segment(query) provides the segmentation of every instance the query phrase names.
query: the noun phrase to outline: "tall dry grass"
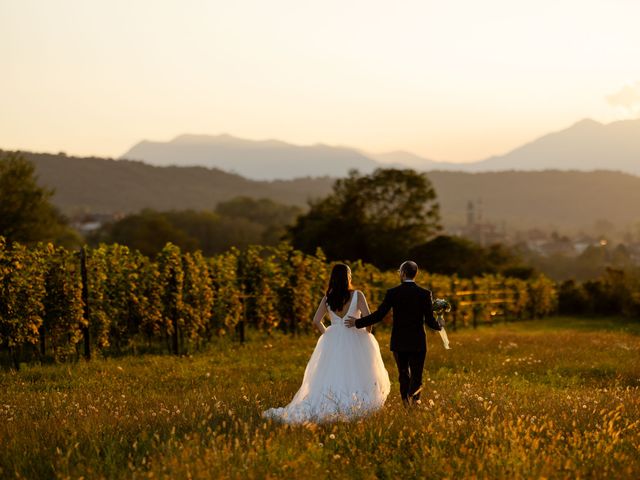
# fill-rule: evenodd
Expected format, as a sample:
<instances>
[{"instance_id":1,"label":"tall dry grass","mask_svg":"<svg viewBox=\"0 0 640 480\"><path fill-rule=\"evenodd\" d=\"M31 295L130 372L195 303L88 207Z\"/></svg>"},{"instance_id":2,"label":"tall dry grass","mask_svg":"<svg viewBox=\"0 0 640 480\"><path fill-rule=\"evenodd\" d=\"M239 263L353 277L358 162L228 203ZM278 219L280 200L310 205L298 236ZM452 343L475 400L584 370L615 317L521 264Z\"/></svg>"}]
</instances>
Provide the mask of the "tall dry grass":
<instances>
[{"instance_id":1,"label":"tall dry grass","mask_svg":"<svg viewBox=\"0 0 640 480\"><path fill-rule=\"evenodd\" d=\"M400 478L640 478L640 328L632 324L624 330L614 321L596 323L557 318L551 320L502 325L450 333L453 349L446 352L435 335L430 335L423 409L406 412L400 404L396 381L384 410L358 422L290 427L262 420L261 410L287 403L300 384L304 368L316 338L253 335L244 347L226 341L207 352L191 357L149 356L106 359L70 365L29 366L19 373L0 372L0 478ZM388 332L378 334L387 367L395 381L395 367L388 349Z\"/></svg>"}]
</instances>

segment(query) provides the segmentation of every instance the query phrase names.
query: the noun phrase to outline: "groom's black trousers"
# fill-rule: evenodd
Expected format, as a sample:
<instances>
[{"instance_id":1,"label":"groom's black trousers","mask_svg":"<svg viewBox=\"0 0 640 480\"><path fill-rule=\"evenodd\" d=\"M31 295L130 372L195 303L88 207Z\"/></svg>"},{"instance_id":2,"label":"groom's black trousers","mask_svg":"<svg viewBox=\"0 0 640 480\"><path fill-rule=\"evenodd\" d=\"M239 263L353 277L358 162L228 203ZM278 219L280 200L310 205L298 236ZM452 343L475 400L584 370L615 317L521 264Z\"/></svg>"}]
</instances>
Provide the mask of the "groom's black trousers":
<instances>
[{"instance_id":1,"label":"groom's black trousers","mask_svg":"<svg viewBox=\"0 0 640 480\"><path fill-rule=\"evenodd\" d=\"M426 351L415 351L413 352L393 352L399 374L400 391L403 402L408 402L410 397L414 401L419 400L420 396L420 391L422 384L422 376L426 355Z\"/></svg>"}]
</instances>

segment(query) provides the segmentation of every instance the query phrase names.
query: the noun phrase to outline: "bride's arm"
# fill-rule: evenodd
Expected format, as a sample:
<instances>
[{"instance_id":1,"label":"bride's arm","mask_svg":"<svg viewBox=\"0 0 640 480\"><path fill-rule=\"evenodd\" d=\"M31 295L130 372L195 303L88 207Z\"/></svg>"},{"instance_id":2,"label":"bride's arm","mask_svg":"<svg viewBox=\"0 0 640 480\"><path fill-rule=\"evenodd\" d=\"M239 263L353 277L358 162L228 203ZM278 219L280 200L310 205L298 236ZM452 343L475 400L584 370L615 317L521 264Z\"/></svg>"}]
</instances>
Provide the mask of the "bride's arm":
<instances>
[{"instance_id":1,"label":"bride's arm","mask_svg":"<svg viewBox=\"0 0 640 480\"><path fill-rule=\"evenodd\" d=\"M326 327L323 325L322 321L324 317L327 312L326 299L326 295L321 301L315 314L313 319L313 323L322 335L326 331Z\"/></svg>"},{"instance_id":2,"label":"bride's arm","mask_svg":"<svg viewBox=\"0 0 640 480\"><path fill-rule=\"evenodd\" d=\"M358 292L359 294L357 298L357 306L361 313L361 316L365 316L370 314L371 313L367 303L366 298L363 292L359 291ZM372 325L370 325L366 327L366 331L371 332L372 330Z\"/></svg>"}]
</instances>

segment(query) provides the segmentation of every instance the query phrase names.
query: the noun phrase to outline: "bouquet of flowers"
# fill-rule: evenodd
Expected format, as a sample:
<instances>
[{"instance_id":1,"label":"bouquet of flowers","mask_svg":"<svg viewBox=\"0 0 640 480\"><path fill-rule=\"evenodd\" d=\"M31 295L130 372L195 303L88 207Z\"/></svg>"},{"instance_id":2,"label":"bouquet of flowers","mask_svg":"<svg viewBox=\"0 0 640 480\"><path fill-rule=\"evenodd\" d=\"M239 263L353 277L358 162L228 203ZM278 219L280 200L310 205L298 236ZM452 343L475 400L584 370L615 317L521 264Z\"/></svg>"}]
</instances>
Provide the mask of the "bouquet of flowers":
<instances>
[{"instance_id":1,"label":"bouquet of flowers","mask_svg":"<svg viewBox=\"0 0 640 480\"><path fill-rule=\"evenodd\" d=\"M445 349L450 349L448 337L444 327L445 323L444 317L444 313L451 311L451 304L445 299L436 299L433 303L433 311L436 315L436 320L442 329L439 332L443 342Z\"/></svg>"}]
</instances>

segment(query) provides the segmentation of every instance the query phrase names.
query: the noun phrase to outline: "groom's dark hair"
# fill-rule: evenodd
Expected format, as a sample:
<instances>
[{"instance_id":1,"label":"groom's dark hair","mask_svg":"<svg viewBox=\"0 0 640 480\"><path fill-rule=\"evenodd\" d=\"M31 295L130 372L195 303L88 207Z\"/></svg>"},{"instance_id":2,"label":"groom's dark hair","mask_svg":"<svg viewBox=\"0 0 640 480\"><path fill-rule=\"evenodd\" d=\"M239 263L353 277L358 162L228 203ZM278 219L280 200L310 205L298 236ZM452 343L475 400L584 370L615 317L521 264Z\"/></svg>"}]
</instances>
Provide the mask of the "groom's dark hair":
<instances>
[{"instance_id":1,"label":"groom's dark hair","mask_svg":"<svg viewBox=\"0 0 640 480\"><path fill-rule=\"evenodd\" d=\"M402 263L400 267L400 271L404 274L406 278L410 279L414 279L416 277L418 270L418 266L415 262L411 261L406 261Z\"/></svg>"}]
</instances>

